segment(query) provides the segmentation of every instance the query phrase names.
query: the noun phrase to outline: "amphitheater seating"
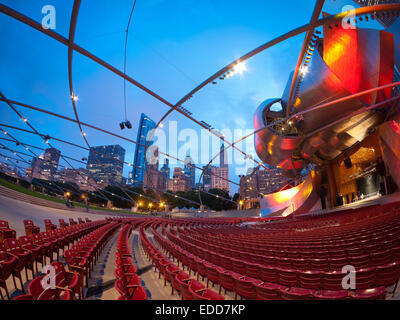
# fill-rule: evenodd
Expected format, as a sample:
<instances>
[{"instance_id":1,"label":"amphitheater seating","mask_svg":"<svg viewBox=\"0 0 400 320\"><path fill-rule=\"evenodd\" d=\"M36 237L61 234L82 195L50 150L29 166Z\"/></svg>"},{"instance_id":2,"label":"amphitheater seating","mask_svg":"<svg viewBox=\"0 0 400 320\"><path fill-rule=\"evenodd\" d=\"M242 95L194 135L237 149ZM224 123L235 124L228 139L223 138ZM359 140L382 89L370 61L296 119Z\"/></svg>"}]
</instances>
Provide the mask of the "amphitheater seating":
<instances>
[{"instance_id":1,"label":"amphitheater seating","mask_svg":"<svg viewBox=\"0 0 400 320\"><path fill-rule=\"evenodd\" d=\"M167 282L171 282L171 294L173 294L175 289L181 296L183 300L224 300L224 297L217 293L204 287L205 286L198 281L190 278L191 277L171 261L157 248L149 241L144 231L146 227L151 227L156 240L161 246L162 244L161 237L155 227L159 225L158 219L154 222L150 221L139 228L139 231L143 247L147 255L152 261L155 268L159 270L159 277L162 273L164 277L164 286Z\"/></svg>"},{"instance_id":2,"label":"amphitheater seating","mask_svg":"<svg viewBox=\"0 0 400 320\"><path fill-rule=\"evenodd\" d=\"M189 220L183 221L178 219L161 224L162 233L166 238L155 235L156 241L184 265L199 276L207 278L207 282L216 282L227 291L234 291L236 295L249 299L342 299L362 299L372 297L376 299L384 297L381 290L393 286L395 292L400 275L400 213L397 207L392 205L391 209L377 207L319 217L298 218L283 222L279 220L266 223L261 227L242 228L232 224L219 225L210 219L202 219L202 223L194 223ZM343 291L342 282L343 277L342 268L347 265L355 266L357 278L357 290Z\"/></svg>"},{"instance_id":3,"label":"amphitheater seating","mask_svg":"<svg viewBox=\"0 0 400 320\"><path fill-rule=\"evenodd\" d=\"M106 242L119 225L117 222L109 223L105 221L100 221L101 226L88 234L76 243L69 249L64 252L64 257L70 271L76 272L80 275L82 291L83 289L83 279L85 279L86 288L88 285L88 280L91 276L91 272L100 252L103 248ZM99 225L99 221L95 224Z\"/></svg>"},{"instance_id":4,"label":"amphitheater seating","mask_svg":"<svg viewBox=\"0 0 400 320\"><path fill-rule=\"evenodd\" d=\"M115 283L115 289L119 292L120 296L117 300L147 300L147 295L143 287L140 286L140 278L136 273L136 269L133 263L132 256L132 252L129 245L129 237L132 231L132 225L129 222L122 227L117 240L116 251L116 261L115 259L116 268L114 273L117 279Z\"/></svg>"}]
</instances>

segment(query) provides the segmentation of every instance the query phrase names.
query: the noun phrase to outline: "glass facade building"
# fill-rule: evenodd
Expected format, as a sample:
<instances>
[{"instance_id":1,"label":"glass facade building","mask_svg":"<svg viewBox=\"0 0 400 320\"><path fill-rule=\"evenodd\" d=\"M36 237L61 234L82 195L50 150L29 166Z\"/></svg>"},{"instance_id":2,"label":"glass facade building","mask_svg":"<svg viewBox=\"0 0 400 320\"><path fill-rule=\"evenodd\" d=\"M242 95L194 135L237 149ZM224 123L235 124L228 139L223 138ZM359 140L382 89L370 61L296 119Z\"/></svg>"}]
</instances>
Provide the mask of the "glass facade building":
<instances>
[{"instance_id":1,"label":"glass facade building","mask_svg":"<svg viewBox=\"0 0 400 320\"><path fill-rule=\"evenodd\" d=\"M139 125L137 139L135 140L139 143L136 147L134 158L134 164L132 172L132 179L131 184L140 188L143 184L145 172L145 152L146 148L143 146L147 145L149 132L155 128L156 124L155 122L143 113L142 112ZM152 145L152 141L149 145L150 146Z\"/></svg>"},{"instance_id":2,"label":"glass facade building","mask_svg":"<svg viewBox=\"0 0 400 320\"><path fill-rule=\"evenodd\" d=\"M109 145L103 146L92 147L90 151L87 164L87 168L90 172L91 176L97 183L102 184L108 184L112 185L117 184L122 184L123 164L125 157L125 150L119 145Z\"/></svg>"}]
</instances>

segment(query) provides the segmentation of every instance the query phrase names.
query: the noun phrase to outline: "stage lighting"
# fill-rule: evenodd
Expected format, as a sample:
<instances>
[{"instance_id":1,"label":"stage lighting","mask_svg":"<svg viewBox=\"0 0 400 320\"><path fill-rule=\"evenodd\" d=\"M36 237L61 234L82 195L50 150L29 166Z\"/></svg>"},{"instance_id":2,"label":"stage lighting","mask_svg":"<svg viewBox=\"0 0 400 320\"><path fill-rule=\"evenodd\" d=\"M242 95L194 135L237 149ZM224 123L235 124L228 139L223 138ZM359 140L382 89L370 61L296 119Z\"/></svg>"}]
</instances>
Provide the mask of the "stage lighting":
<instances>
[{"instance_id":1,"label":"stage lighting","mask_svg":"<svg viewBox=\"0 0 400 320\"><path fill-rule=\"evenodd\" d=\"M125 129L124 123L122 122L119 124L122 131L123 130Z\"/></svg>"},{"instance_id":2,"label":"stage lighting","mask_svg":"<svg viewBox=\"0 0 400 320\"><path fill-rule=\"evenodd\" d=\"M125 125L128 129L131 129L132 127L131 123L129 122L131 121L127 121L126 120Z\"/></svg>"}]
</instances>

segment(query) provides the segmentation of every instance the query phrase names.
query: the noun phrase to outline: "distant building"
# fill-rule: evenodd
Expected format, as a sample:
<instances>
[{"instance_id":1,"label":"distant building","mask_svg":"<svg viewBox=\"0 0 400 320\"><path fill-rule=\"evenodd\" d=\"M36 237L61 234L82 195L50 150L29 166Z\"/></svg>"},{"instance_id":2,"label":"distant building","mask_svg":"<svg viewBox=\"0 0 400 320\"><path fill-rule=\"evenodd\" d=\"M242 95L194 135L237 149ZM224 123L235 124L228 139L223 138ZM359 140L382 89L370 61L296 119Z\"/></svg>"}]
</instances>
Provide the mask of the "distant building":
<instances>
[{"instance_id":1,"label":"distant building","mask_svg":"<svg viewBox=\"0 0 400 320\"><path fill-rule=\"evenodd\" d=\"M42 155L38 158L33 158L32 161L32 170L31 179L45 179L47 178L42 175L43 160L43 156Z\"/></svg>"},{"instance_id":2,"label":"distant building","mask_svg":"<svg viewBox=\"0 0 400 320\"><path fill-rule=\"evenodd\" d=\"M125 157L125 150L119 145L108 145L106 146L102 146L92 147L90 151L87 163L87 169L92 177L96 182L100 184L121 185L122 183L123 166Z\"/></svg>"},{"instance_id":3,"label":"distant building","mask_svg":"<svg viewBox=\"0 0 400 320\"><path fill-rule=\"evenodd\" d=\"M211 189L212 185L212 174L211 170L213 166L209 166L206 170L206 166L203 166L203 183L203 187L205 191L209 191Z\"/></svg>"},{"instance_id":4,"label":"distant building","mask_svg":"<svg viewBox=\"0 0 400 320\"><path fill-rule=\"evenodd\" d=\"M188 180L190 188L194 189L195 187L195 167L192 159L188 154L185 159L184 170L184 172Z\"/></svg>"},{"instance_id":5,"label":"distant building","mask_svg":"<svg viewBox=\"0 0 400 320\"><path fill-rule=\"evenodd\" d=\"M389 4L400 3L400 0L353 0L354 2L363 7L368 6L370 6L382 4ZM396 20L399 17L389 12L381 13L382 14L384 14L384 17L377 18L377 22L378 21L386 28L390 27Z\"/></svg>"},{"instance_id":6,"label":"distant building","mask_svg":"<svg viewBox=\"0 0 400 320\"><path fill-rule=\"evenodd\" d=\"M102 186L98 186L94 179L89 177L89 170L83 168L75 169L69 169L67 168L63 177L63 182L67 182L76 184L79 188L80 190L89 191L95 191L96 187L100 187Z\"/></svg>"},{"instance_id":7,"label":"distant building","mask_svg":"<svg viewBox=\"0 0 400 320\"><path fill-rule=\"evenodd\" d=\"M221 168L226 167L228 167L228 158L227 153L225 149L223 142L220 148L220 166Z\"/></svg>"},{"instance_id":8,"label":"distant building","mask_svg":"<svg viewBox=\"0 0 400 320\"><path fill-rule=\"evenodd\" d=\"M156 124L155 122L143 113L142 112L140 120L137 137L136 141L139 142L137 143L134 158L134 164L132 172L132 181L131 179L132 184L138 187L142 186L144 180L145 170L145 156L146 146L148 142L148 136L149 132L155 128ZM148 145L151 146L152 142Z\"/></svg>"},{"instance_id":9,"label":"distant building","mask_svg":"<svg viewBox=\"0 0 400 320\"><path fill-rule=\"evenodd\" d=\"M170 178L170 172L169 163L169 159L167 158L164 159L164 164L161 168L160 171L162 174L165 180L165 185L164 187L166 191L168 188L168 182Z\"/></svg>"},{"instance_id":10,"label":"distant building","mask_svg":"<svg viewBox=\"0 0 400 320\"><path fill-rule=\"evenodd\" d=\"M183 171L181 167L175 167L174 170L173 175L173 179L169 180L168 189L169 190L173 192L181 191L184 192L188 191L190 188L189 182L186 176Z\"/></svg>"},{"instance_id":11,"label":"distant building","mask_svg":"<svg viewBox=\"0 0 400 320\"><path fill-rule=\"evenodd\" d=\"M215 167L211 168L211 174L212 172L211 181L211 189L217 189L224 190L230 193L229 176L229 169L226 165L226 167L220 167L222 168Z\"/></svg>"},{"instance_id":12,"label":"distant building","mask_svg":"<svg viewBox=\"0 0 400 320\"><path fill-rule=\"evenodd\" d=\"M269 170L258 170L254 171L254 168L248 170L247 175L240 176L240 186L239 190L240 198L245 202L244 206L246 210L247 209L258 206L260 196L272 193L277 192L287 185L289 178L283 175L281 169L272 166Z\"/></svg>"},{"instance_id":13,"label":"distant building","mask_svg":"<svg viewBox=\"0 0 400 320\"><path fill-rule=\"evenodd\" d=\"M147 158L146 161L146 168L143 183L143 189L152 189L156 192L162 193L166 191L168 178L166 177L164 173L158 170L159 166L159 158L158 147L153 147L153 156L151 159Z\"/></svg>"},{"instance_id":14,"label":"distant building","mask_svg":"<svg viewBox=\"0 0 400 320\"><path fill-rule=\"evenodd\" d=\"M55 148L49 148L45 150L45 152L41 166L41 171L42 179L49 180L54 180L54 176L56 173L58 168L61 151Z\"/></svg>"}]
</instances>

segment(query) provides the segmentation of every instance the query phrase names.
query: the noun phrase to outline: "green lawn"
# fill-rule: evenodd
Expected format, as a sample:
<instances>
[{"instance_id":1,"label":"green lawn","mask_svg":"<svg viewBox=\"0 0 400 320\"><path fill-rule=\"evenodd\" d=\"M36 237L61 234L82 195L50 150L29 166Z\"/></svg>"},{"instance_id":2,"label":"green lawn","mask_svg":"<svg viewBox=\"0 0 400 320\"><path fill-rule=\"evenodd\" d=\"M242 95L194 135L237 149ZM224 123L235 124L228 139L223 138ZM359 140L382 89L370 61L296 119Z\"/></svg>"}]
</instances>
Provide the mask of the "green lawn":
<instances>
[{"instance_id":1,"label":"green lawn","mask_svg":"<svg viewBox=\"0 0 400 320\"><path fill-rule=\"evenodd\" d=\"M13 190L32 196L59 203L64 203L66 202L62 199L58 199L60 198L53 197L40 193L32 191L19 185L14 184L7 181L3 179L0 179L0 185ZM88 207L91 209L106 211L108 212L125 213L141 215L148 215L145 213L133 213L127 210L111 210L107 208L93 206ZM84 204L78 202L74 202L74 206L85 207Z\"/></svg>"}]
</instances>

